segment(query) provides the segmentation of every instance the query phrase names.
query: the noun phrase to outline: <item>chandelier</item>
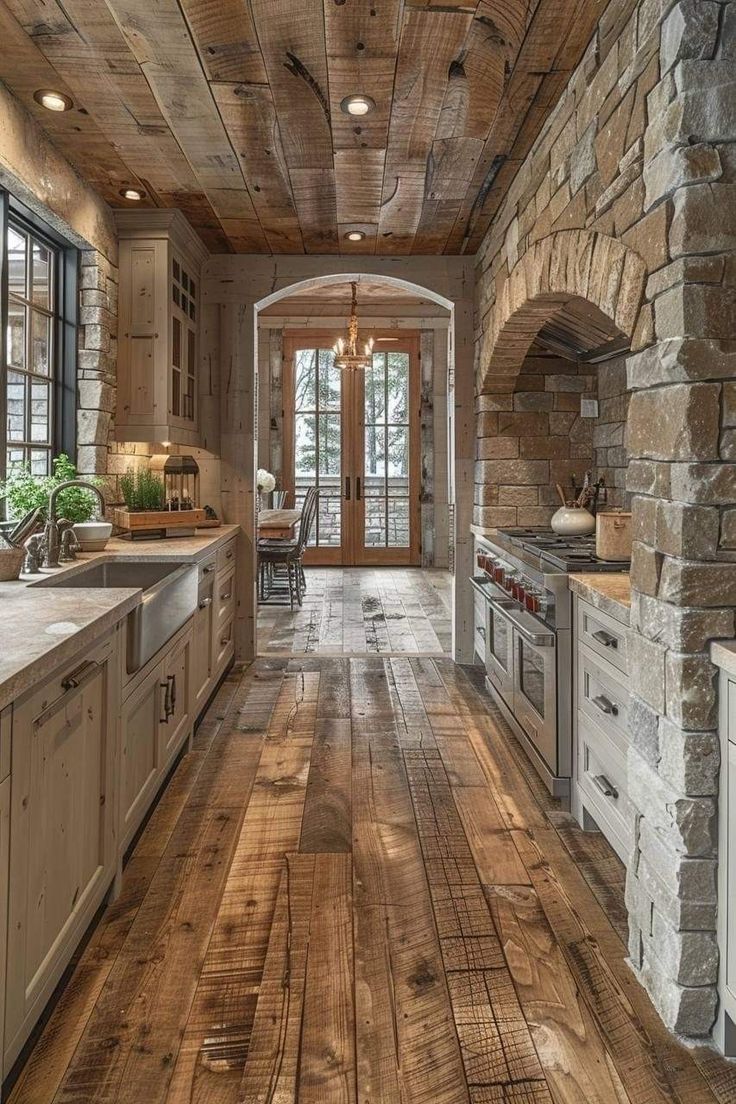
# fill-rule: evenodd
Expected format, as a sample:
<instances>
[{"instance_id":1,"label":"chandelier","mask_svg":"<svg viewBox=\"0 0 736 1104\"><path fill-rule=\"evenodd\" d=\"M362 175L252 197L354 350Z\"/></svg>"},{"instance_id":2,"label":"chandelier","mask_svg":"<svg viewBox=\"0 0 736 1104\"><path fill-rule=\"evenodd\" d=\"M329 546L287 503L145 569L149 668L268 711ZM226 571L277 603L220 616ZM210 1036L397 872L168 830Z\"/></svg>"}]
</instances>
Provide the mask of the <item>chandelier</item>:
<instances>
[{"instance_id":1,"label":"chandelier","mask_svg":"<svg viewBox=\"0 0 736 1104\"><path fill-rule=\"evenodd\" d=\"M349 318L347 340L341 337L337 341L333 347L336 368L351 370L366 369L372 365L373 337L364 344L362 353L358 351L357 287L356 282L351 282L352 296L350 320Z\"/></svg>"}]
</instances>

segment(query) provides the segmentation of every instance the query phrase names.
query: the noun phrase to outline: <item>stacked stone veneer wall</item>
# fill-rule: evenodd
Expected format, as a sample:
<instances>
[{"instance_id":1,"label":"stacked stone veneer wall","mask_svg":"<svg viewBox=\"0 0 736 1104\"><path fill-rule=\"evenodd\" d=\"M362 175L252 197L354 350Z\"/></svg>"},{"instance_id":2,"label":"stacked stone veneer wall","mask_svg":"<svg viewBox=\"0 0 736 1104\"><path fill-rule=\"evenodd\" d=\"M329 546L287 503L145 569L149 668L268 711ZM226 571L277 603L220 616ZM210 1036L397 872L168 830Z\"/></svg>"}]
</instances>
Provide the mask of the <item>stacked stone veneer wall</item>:
<instances>
[{"instance_id":1,"label":"stacked stone veneer wall","mask_svg":"<svg viewBox=\"0 0 736 1104\"><path fill-rule=\"evenodd\" d=\"M490 395L510 393L537 331L574 297L593 303L632 341L626 368L629 388L627 489L632 498L634 540L629 661L632 693L628 785L636 812L627 883L631 960L669 1027L688 1035L708 1034L716 1012L717 685L708 653L709 640L734 635L736 516L736 289L736 3L707 0L611 0L579 68L507 190L488 198L498 209L477 258L476 349L478 426L482 426ZM476 523L482 526L487 468L477 462Z\"/></svg>"},{"instance_id":2,"label":"stacked stone veneer wall","mask_svg":"<svg viewBox=\"0 0 736 1104\"><path fill-rule=\"evenodd\" d=\"M630 498L626 491L626 478L628 463L628 454L626 444L626 429L629 401L625 358L621 357L597 365L597 394L599 406L599 414L592 427L593 465L597 475L604 477L607 490L607 508L629 508Z\"/></svg>"}]
</instances>

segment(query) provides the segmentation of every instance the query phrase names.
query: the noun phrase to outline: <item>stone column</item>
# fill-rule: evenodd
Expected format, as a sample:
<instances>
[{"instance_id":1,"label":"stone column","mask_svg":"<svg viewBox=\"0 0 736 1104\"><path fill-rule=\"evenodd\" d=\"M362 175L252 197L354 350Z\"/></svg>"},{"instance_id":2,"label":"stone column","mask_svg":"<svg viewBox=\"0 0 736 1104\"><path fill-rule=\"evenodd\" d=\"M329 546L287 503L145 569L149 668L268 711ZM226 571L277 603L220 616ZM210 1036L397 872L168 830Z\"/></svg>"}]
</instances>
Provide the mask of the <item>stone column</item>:
<instances>
[{"instance_id":1,"label":"stone column","mask_svg":"<svg viewBox=\"0 0 736 1104\"><path fill-rule=\"evenodd\" d=\"M668 258L647 282L647 307L652 325L651 344L636 351L627 364L630 388L628 491L633 492L632 627L630 646L632 747L629 754L629 789L636 812L635 845L627 883L631 959L669 1028L689 1036L708 1034L715 1018L718 959L716 940L717 788L718 761L716 679L707 651L710 639L733 636L736 599L736 510L736 384L736 317L736 3L682 0L671 7L661 26L660 80L648 97L644 151L645 211L667 207Z\"/></svg>"},{"instance_id":2,"label":"stone column","mask_svg":"<svg viewBox=\"0 0 736 1104\"><path fill-rule=\"evenodd\" d=\"M116 369L118 270L100 251L90 249L82 252L79 273L79 312L77 382L78 407L77 412L77 466L80 476L90 475L107 476L110 472L109 453L112 443L117 377ZM117 501L114 475L110 475L104 488L108 502Z\"/></svg>"}]
</instances>

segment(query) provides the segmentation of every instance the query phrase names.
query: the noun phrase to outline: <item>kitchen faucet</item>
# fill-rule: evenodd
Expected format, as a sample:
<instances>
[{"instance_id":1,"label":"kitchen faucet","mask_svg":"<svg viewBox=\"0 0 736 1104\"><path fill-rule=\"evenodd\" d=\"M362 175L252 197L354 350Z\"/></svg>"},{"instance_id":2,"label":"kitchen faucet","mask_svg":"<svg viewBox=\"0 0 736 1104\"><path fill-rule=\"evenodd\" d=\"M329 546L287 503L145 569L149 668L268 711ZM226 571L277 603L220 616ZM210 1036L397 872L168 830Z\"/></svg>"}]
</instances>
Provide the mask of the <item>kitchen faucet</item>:
<instances>
[{"instance_id":1,"label":"kitchen faucet","mask_svg":"<svg viewBox=\"0 0 736 1104\"><path fill-rule=\"evenodd\" d=\"M56 499L59 492L70 487L79 487L90 491L97 495L100 505L100 512L104 517L105 500L100 488L86 481L77 479L72 479L63 482L54 487L49 496L47 518L44 530L44 542L45 550L44 567L60 567L59 555L60 551L60 536L59 521L56 516Z\"/></svg>"}]
</instances>

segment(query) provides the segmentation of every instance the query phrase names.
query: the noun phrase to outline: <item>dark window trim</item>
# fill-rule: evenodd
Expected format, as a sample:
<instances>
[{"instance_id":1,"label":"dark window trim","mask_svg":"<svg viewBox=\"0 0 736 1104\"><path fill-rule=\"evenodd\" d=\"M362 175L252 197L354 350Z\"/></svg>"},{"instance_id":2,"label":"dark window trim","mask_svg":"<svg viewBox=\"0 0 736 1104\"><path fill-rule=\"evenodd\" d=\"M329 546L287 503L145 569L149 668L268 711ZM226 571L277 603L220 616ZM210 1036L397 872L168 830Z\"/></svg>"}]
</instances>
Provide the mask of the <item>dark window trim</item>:
<instances>
[{"instance_id":1,"label":"dark window trim","mask_svg":"<svg viewBox=\"0 0 736 1104\"><path fill-rule=\"evenodd\" d=\"M55 337L58 354L54 372L54 414L52 456L65 451L74 462L76 455L78 291L79 250L28 207L7 191L0 189L0 473L4 477L6 469L7 383L6 379L8 304L7 230L9 221L19 224L49 245L54 250L57 303L55 309Z\"/></svg>"}]
</instances>

